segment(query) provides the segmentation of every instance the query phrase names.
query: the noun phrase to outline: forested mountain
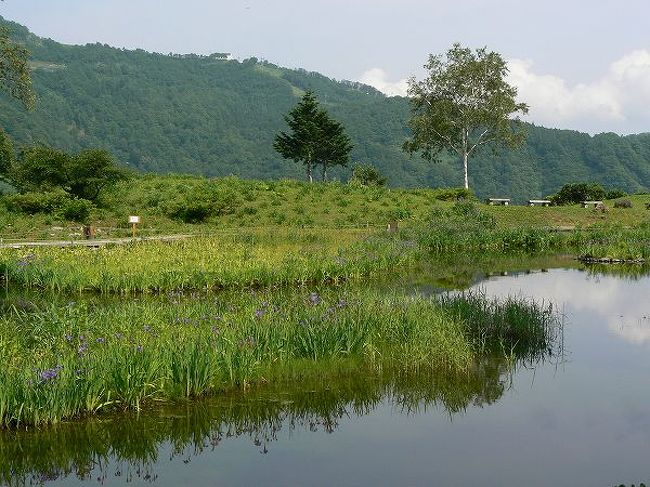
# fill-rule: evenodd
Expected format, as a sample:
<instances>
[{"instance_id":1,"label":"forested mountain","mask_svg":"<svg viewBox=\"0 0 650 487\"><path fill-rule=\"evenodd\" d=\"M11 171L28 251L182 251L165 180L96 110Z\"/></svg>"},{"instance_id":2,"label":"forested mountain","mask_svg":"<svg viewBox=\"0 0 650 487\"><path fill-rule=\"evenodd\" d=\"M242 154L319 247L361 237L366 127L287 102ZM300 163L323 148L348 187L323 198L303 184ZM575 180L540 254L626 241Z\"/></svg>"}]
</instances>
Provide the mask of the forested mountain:
<instances>
[{"instance_id":1,"label":"forested mountain","mask_svg":"<svg viewBox=\"0 0 650 487\"><path fill-rule=\"evenodd\" d=\"M398 97L388 98L373 88L357 83L333 80L317 73L286 69L253 58L240 62L222 56L168 55L118 49L103 45L69 46L35 36L18 24L3 21L12 31L15 38L25 43L32 53L33 78L38 97L37 110L28 113L16 102L0 94L0 124L20 145L43 143L74 152L87 147L106 147L123 163L143 171L197 173L213 176L232 174L256 178L305 177L302 168L282 159L272 148L274 135L285 126L283 119L305 90L312 89L331 115L343 123L355 144L352 161L372 163L384 173L392 186L460 186L462 177L460 163L451 158L435 165L403 153L400 147L409 134L406 124L409 116L408 100ZM470 164L470 185L480 196L501 195L520 199L553 193L564 183L574 181L596 181L631 192L650 188L650 134L621 137L611 133L592 136L573 131L551 130L529 125L527 145L516 151L478 154ZM350 170L342 170L332 176L347 180Z\"/></svg>"}]
</instances>

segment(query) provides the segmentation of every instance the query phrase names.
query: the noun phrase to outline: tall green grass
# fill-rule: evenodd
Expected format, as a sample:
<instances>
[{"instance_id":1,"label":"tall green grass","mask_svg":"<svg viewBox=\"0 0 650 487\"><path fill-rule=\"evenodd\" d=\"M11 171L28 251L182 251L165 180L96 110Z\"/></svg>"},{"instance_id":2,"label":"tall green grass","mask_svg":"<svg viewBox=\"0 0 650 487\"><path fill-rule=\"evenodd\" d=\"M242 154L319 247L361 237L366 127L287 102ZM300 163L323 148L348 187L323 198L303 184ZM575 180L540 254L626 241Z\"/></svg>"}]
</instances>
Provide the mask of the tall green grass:
<instances>
[{"instance_id":1,"label":"tall green grass","mask_svg":"<svg viewBox=\"0 0 650 487\"><path fill-rule=\"evenodd\" d=\"M404 233L404 237L416 241L421 249L437 254L454 253L500 253L517 252L534 253L557 252L570 252L580 256L608 257L629 260L648 259L650 255L650 226L642 223L633 227L625 228L619 225L597 226L582 228L567 232L560 232L549 228L520 226L512 227L500 226L492 213L471 202L460 202L446 209L436 209L420 224L407 229Z\"/></svg>"},{"instance_id":2,"label":"tall green grass","mask_svg":"<svg viewBox=\"0 0 650 487\"><path fill-rule=\"evenodd\" d=\"M262 452L272 450L275 442L283 432L308 430L329 433L335 431L342 420L368 414L386 400L405 413L414 413L422 409L438 408L453 416L469 407L487 405L499 399L507 388L507 365L503 360L486 362L465 374L453 375L431 371L411 375L399 369L386 368L369 371L357 360L346 360L324 364L311 374L303 373L298 380L287 380L249 389L245 394L223 395L202 400L160 405L152 410L137 414L104 415L101 419L62 423L38 430L0 430L0 484L21 485L71 477L108 480L115 475L128 480L152 480L159 473L156 468L159 461L169 462L166 446L171 445L171 458L176 461L187 461L216 449L230 437L248 441Z\"/></svg>"},{"instance_id":3,"label":"tall green grass","mask_svg":"<svg viewBox=\"0 0 650 487\"><path fill-rule=\"evenodd\" d=\"M253 384L299 375L302 369L318 369L320 363L352 359L361 360L368 370L379 371L386 367L411 372L434 369L460 373L469 371L479 356L487 354L531 354L535 346L546 349L552 341L553 316L534 306L510 301L485 303L481 298L460 297L441 301L427 298L374 295L369 292L328 292L316 293L241 293L230 296L168 294L164 299L146 299L100 304L92 301L31 305L21 302L8 304L0 321L0 355L7 358L0 372L0 424L7 426L47 424L108 409L141 409L145 404L237 389L247 389ZM485 345L498 342L503 348L493 350ZM487 326L498 321L500 327Z\"/></svg>"},{"instance_id":4,"label":"tall green grass","mask_svg":"<svg viewBox=\"0 0 650 487\"><path fill-rule=\"evenodd\" d=\"M280 238L272 234L244 234L220 237L198 237L174 242L144 241L122 246L103 247L98 249L72 248L0 249L0 274L4 275L9 285L72 292L94 291L104 293L159 292L171 290L202 289L246 288L323 283L335 283L372 275L390 268L407 264L413 257L413 251L398 241L376 237L367 237L359 241L357 235L343 232L309 232L283 233Z\"/></svg>"}]
</instances>

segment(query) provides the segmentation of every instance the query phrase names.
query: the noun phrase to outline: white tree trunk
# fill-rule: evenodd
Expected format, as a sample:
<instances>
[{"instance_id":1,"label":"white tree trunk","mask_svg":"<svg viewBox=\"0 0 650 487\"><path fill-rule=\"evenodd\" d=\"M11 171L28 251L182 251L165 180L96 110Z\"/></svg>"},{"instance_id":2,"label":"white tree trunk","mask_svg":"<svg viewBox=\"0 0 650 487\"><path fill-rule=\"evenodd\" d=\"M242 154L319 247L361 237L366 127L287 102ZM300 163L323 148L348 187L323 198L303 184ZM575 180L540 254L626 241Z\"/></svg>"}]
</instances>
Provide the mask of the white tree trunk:
<instances>
[{"instance_id":1,"label":"white tree trunk","mask_svg":"<svg viewBox=\"0 0 650 487\"><path fill-rule=\"evenodd\" d=\"M307 165L307 171L308 179L310 183L313 183L313 170L312 163L310 160Z\"/></svg>"},{"instance_id":2,"label":"white tree trunk","mask_svg":"<svg viewBox=\"0 0 650 487\"><path fill-rule=\"evenodd\" d=\"M468 149L469 143L469 130L465 129L463 130L462 145L463 166L464 170L464 185L465 189L469 189L468 180L468 167L469 147Z\"/></svg>"},{"instance_id":3,"label":"white tree trunk","mask_svg":"<svg viewBox=\"0 0 650 487\"><path fill-rule=\"evenodd\" d=\"M468 155L467 151L464 151L463 156L464 176L464 185L465 189L469 189L468 180Z\"/></svg>"}]
</instances>

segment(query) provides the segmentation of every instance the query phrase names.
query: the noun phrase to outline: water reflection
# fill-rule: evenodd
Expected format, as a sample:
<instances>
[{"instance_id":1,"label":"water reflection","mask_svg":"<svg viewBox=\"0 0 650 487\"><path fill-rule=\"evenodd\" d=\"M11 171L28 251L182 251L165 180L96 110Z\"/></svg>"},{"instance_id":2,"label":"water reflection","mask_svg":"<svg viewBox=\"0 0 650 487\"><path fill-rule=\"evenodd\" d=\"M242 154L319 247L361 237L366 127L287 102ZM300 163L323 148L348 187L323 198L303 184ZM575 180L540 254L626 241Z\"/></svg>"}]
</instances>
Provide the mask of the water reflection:
<instances>
[{"instance_id":1,"label":"water reflection","mask_svg":"<svg viewBox=\"0 0 650 487\"><path fill-rule=\"evenodd\" d=\"M563 305L565 310L570 310L570 321L577 315L590 317L592 323L604 323L610 331L629 343L640 345L650 343L650 280L635 271L629 271L629 266L601 266L595 268L590 266L585 269L570 270L560 269L553 272L529 277L525 273L513 274L508 279L500 278L493 278L476 285L488 294L505 295L522 295ZM607 270L609 274L598 273L598 270Z\"/></svg>"},{"instance_id":2,"label":"water reflection","mask_svg":"<svg viewBox=\"0 0 650 487\"><path fill-rule=\"evenodd\" d=\"M596 280L609 276L636 282L650 276L650 264L589 264L578 261L572 255L539 255L531 256L526 254L490 255L468 255L445 255L432 257L429 261L420 262L418 266L402 275L392 276L383 283L385 287L393 289L397 286L414 289L430 294L446 290L457 290L468 289L494 277L520 276L547 272L554 269L573 270Z\"/></svg>"},{"instance_id":3,"label":"water reflection","mask_svg":"<svg viewBox=\"0 0 650 487\"><path fill-rule=\"evenodd\" d=\"M53 483L67 484L90 480L118 484L133 480L172 485L182 483L270 484L369 485L609 485L647 481L647 458L650 451L650 392L649 371L650 313L648 268L624 266L586 266L571 260L571 269L554 269L551 261L521 262L508 270L505 260L492 268L461 263L465 270L458 288L472 286L491 296L523 295L557 304L566 317L566 344L572 361L558 365L559 358L530 366L486 360L467 376L455 377L433 374L401 375L384 369L380 375L364 374L362 369L340 375L337 380L319 376L290 385L252 389L245 394L215 398L174 406L166 405L139 416L121 415L59 425L39 432L0 432L0 484ZM420 290L443 287L437 275L424 271L421 275L386 286Z\"/></svg>"},{"instance_id":4,"label":"water reflection","mask_svg":"<svg viewBox=\"0 0 650 487\"><path fill-rule=\"evenodd\" d=\"M268 453L281 432L285 434L297 430L330 434L337 430L341 422L371 414L380 404L389 404L395 414L412 415L432 411L444 412L450 419L472 407L481 407L495 403L508 388L513 368L506 361L484 360L468 374L453 376L431 373L408 375L387 371L375 377L361 373L347 375L333 382L314 379L297 387L257 388L248 393L165 406L141 415L129 414L61 424L44 430L31 432L9 431L0 432L0 483L7 485L37 484L73 477L83 481L117 479L128 482L136 478L152 482L159 480L158 465L166 461L189 463L194 457L218 453L221 443L243 437L262 454Z\"/></svg>"}]
</instances>

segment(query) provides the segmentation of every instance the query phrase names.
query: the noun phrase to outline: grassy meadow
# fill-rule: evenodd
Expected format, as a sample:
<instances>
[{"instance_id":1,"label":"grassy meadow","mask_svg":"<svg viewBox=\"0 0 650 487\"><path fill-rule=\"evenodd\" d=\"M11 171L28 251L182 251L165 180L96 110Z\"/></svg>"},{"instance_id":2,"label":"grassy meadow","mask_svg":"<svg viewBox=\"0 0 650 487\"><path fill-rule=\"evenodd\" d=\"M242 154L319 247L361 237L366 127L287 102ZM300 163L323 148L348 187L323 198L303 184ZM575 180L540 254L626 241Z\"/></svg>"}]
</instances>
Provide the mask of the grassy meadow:
<instances>
[{"instance_id":1,"label":"grassy meadow","mask_svg":"<svg viewBox=\"0 0 650 487\"><path fill-rule=\"evenodd\" d=\"M158 292L173 290L196 289L255 288L277 286L335 283L370 276L397 266L407 265L414 255L400 241L366 236L368 231L350 230L331 232L312 230L290 232L248 233L210 237L196 237L170 242L149 241L91 249L79 247L69 248L0 249L0 274L5 275L5 285L73 292L93 291L104 293Z\"/></svg>"},{"instance_id":2,"label":"grassy meadow","mask_svg":"<svg viewBox=\"0 0 650 487\"><path fill-rule=\"evenodd\" d=\"M331 284L399 273L423 261L440 260L445 255L445 261L462 261L462 255L482 255L519 254L527 260L532 255L561 253L593 258L612 258L638 262L650 259L650 224L631 226L600 224L568 231L556 231L534 226L503 226L494 214L502 209L467 201L438 205L418 221L405 222L397 233L370 228L293 228L286 226L266 228L241 228L236 231L191 236L175 241L135 241L128 244L94 248L76 247L0 248L0 273L5 287L15 286L61 292L93 292L107 294L157 293L180 290L209 290L261 288ZM448 267L454 272L457 266L451 262ZM553 209L532 208L527 210L545 211Z\"/></svg>"},{"instance_id":3,"label":"grassy meadow","mask_svg":"<svg viewBox=\"0 0 650 487\"><path fill-rule=\"evenodd\" d=\"M8 209L10 196L0 197L6 204L0 204L0 237L6 241L29 238L48 239L81 238L80 223L88 223L98 228L98 237L130 235L127 216L136 214L142 217L140 235L184 233L201 234L229 233L257 228L385 228L389 221L398 220L405 225L418 224L434 209L448 209L459 196L471 197L461 189L400 189L337 183L309 183L292 180L268 181L246 180L235 177L207 179L198 176L162 175L146 174L120 183L103 194L85 222L67 220L55 210L24 212ZM584 209L577 205L545 208L514 205L505 207L481 205L486 213L492 215L500 228L532 227L537 228L584 228L595 224L633 227L650 221L650 212L644 206L650 202L650 195L634 195L627 197L632 202L632 208L614 208L614 201L605 201L607 211Z\"/></svg>"}]
</instances>

